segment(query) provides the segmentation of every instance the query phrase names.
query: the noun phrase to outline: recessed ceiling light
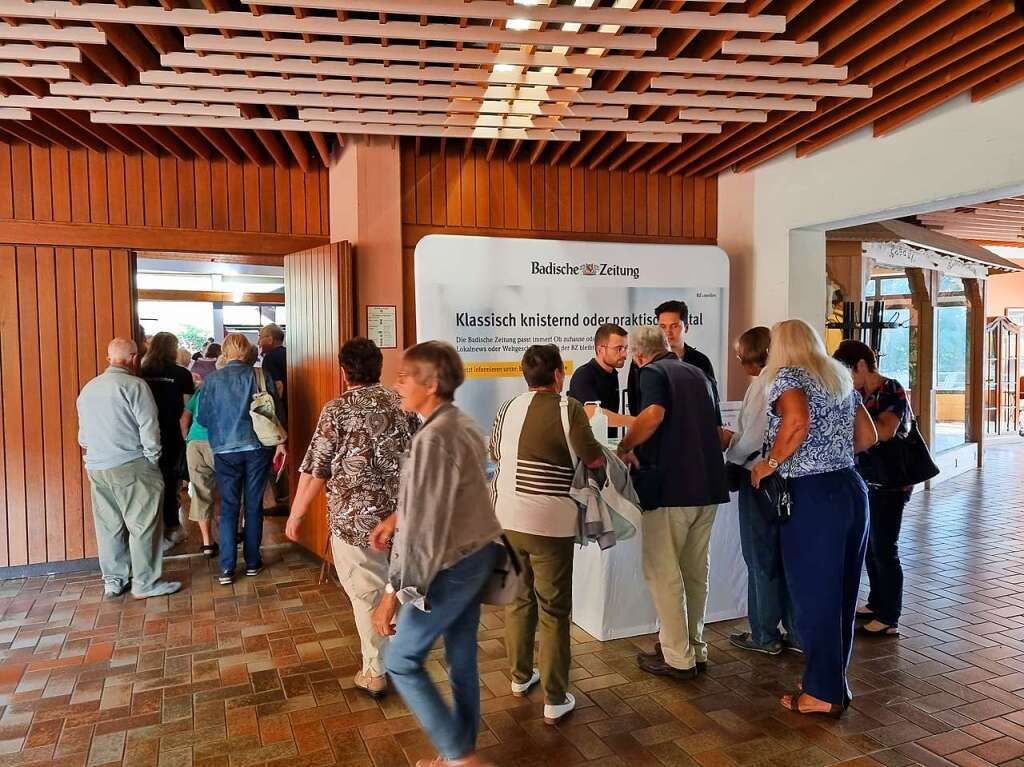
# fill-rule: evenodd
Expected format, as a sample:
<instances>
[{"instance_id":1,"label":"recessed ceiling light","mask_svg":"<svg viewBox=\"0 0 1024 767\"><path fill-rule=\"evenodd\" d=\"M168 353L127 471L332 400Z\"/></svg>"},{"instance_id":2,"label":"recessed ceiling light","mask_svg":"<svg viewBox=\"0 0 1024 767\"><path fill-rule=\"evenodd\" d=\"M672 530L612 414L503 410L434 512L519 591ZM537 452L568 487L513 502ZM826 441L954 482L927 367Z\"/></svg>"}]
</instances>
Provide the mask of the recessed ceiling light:
<instances>
[{"instance_id":1,"label":"recessed ceiling light","mask_svg":"<svg viewBox=\"0 0 1024 767\"><path fill-rule=\"evenodd\" d=\"M494 70L497 72L521 72L521 67L516 65L506 64L499 64L494 65Z\"/></svg>"},{"instance_id":2,"label":"recessed ceiling light","mask_svg":"<svg viewBox=\"0 0 1024 767\"><path fill-rule=\"evenodd\" d=\"M507 21L507 28L518 31L522 31L529 30L534 22L528 19L522 18L514 18Z\"/></svg>"}]
</instances>

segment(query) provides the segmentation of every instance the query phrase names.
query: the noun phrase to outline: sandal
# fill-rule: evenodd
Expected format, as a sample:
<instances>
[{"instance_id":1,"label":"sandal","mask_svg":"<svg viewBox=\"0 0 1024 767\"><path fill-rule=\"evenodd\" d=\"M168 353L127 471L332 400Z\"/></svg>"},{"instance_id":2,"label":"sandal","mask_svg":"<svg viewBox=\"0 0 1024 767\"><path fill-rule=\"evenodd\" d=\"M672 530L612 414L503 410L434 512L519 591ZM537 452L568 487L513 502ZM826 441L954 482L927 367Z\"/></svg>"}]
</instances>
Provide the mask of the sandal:
<instances>
[{"instance_id":1,"label":"sandal","mask_svg":"<svg viewBox=\"0 0 1024 767\"><path fill-rule=\"evenodd\" d=\"M830 704L830 709L823 711L802 711L799 707L799 699L807 694L801 689L797 689L789 694L789 704L783 703L780 698L781 705L789 710L802 715L818 715L838 719L842 716L846 709L845 705L837 704Z\"/></svg>"},{"instance_id":2,"label":"sandal","mask_svg":"<svg viewBox=\"0 0 1024 767\"><path fill-rule=\"evenodd\" d=\"M215 543L208 545L201 545L201 552L205 557L210 558L216 557L219 553L219 545Z\"/></svg>"},{"instance_id":3,"label":"sandal","mask_svg":"<svg viewBox=\"0 0 1024 767\"><path fill-rule=\"evenodd\" d=\"M877 622L883 628L874 629L868 628L868 624L861 624L857 626L857 632L872 637L891 637L900 635L898 624L886 624L873 618L869 623Z\"/></svg>"}]
</instances>

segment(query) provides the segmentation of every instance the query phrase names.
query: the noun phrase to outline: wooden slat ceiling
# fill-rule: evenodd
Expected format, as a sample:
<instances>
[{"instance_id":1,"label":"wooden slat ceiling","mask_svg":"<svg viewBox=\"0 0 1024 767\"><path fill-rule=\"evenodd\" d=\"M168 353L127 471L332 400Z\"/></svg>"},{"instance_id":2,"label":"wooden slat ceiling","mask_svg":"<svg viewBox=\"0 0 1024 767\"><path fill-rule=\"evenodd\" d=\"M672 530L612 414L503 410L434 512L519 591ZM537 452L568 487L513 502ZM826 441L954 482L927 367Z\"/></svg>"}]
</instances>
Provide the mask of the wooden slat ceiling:
<instances>
[{"instance_id":1,"label":"wooden slat ceiling","mask_svg":"<svg viewBox=\"0 0 1024 767\"><path fill-rule=\"evenodd\" d=\"M1005 199L916 216L918 223L922 226L962 239L989 244L1015 246L1024 246L1024 197Z\"/></svg>"},{"instance_id":2,"label":"wooden slat ceiling","mask_svg":"<svg viewBox=\"0 0 1024 767\"><path fill-rule=\"evenodd\" d=\"M1024 18L1014 12L1013 0L265 0L118 0L110 2L0 0L0 141L211 158L310 167L328 161L332 147L352 134L408 136L417 143L454 140L513 158L523 151L530 161L705 175L731 168L744 171L793 148L802 157L870 123L878 136L887 133L962 92L980 100L1024 80Z\"/></svg>"}]
</instances>

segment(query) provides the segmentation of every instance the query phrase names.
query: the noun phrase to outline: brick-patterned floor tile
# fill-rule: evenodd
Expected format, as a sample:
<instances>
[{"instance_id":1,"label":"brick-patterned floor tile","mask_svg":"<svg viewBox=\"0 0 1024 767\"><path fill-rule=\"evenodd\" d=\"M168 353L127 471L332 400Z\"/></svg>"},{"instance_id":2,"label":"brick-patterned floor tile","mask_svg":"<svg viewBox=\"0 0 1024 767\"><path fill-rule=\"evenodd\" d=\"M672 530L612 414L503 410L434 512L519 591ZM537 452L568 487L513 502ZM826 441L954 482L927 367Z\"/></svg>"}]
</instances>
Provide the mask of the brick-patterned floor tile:
<instances>
[{"instance_id":1,"label":"brick-patterned floor tile","mask_svg":"<svg viewBox=\"0 0 1024 767\"><path fill-rule=\"evenodd\" d=\"M782 711L776 700L800 675L800 658L789 653L772 659L735 650L726 639L744 620L709 625L710 672L688 683L648 676L636 668L635 654L653 648L654 636L599 643L574 625L571 683L579 708L557 728L543 725L543 696L536 690L526 700L511 697L500 610L484 610L479 641L484 716L479 743L483 755L499 767L530 767L534 765L628 767L881 767L1024 767L1024 500L1017 491L1024 481L1024 449L1003 445L990 450L987 469L948 481L932 492L917 492L907 508L900 548L907 577L901 638L857 642L851 674L855 703L839 722ZM335 583L317 584L318 567L282 542L279 519L267 519L266 572L224 589L215 583L216 564L197 557L169 557L164 570L187 587L170 598L137 603L129 599L105 600L96 573L77 573L0 582L0 767L38 764L50 767L404 767L433 754L429 741L397 696L374 702L353 689L352 677L359 669L359 645L348 600ZM429 673L446 685L443 653L435 649L429 660Z\"/></svg>"}]
</instances>

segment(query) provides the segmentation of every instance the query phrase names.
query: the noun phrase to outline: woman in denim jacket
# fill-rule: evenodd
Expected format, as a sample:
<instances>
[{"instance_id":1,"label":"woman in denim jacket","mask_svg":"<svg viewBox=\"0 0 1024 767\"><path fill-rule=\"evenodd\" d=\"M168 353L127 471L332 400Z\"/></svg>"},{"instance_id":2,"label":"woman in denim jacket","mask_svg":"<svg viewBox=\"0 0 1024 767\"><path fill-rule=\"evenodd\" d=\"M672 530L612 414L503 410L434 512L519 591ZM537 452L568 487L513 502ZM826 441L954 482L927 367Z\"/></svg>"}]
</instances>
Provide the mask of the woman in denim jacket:
<instances>
[{"instance_id":1,"label":"woman in denim jacket","mask_svg":"<svg viewBox=\"0 0 1024 767\"><path fill-rule=\"evenodd\" d=\"M196 421L208 430L210 446L214 455L214 473L221 500L220 527L220 585L233 584L237 555L237 523L243 499L245 511L243 552L246 566L245 576L256 577L263 569L260 551L263 521L262 497L272 463L279 466L287 457L285 445L281 444L275 448L265 447L259 440L254 430L249 410L252 399L258 388L253 364L256 350L242 333L230 333L222 342L222 355L225 361L224 367L208 375L204 382L202 405ZM275 399L275 404L279 413L274 381L264 373L266 389Z\"/></svg>"}]
</instances>

